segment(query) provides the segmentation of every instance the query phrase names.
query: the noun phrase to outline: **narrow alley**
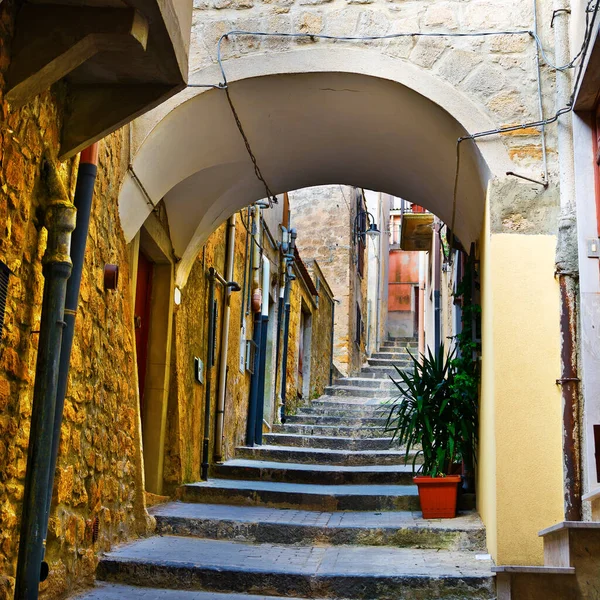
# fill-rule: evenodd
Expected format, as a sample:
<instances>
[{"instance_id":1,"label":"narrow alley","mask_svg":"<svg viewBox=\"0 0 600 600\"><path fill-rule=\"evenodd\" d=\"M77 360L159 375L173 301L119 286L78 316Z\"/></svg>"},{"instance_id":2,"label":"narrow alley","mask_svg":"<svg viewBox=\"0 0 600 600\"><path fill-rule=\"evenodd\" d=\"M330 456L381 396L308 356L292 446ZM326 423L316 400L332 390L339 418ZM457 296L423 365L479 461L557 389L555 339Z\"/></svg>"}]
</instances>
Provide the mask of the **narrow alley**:
<instances>
[{"instance_id":1,"label":"narrow alley","mask_svg":"<svg viewBox=\"0 0 600 600\"><path fill-rule=\"evenodd\" d=\"M0 0L0 600L471 600L599 600L600 588L600 0Z\"/></svg>"},{"instance_id":2,"label":"narrow alley","mask_svg":"<svg viewBox=\"0 0 600 600\"><path fill-rule=\"evenodd\" d=\"M391 440L385 435L385 404L395 388L388 376L396 373L388 364L408 364L407 348L417 351L412 339L387 340L356 377L339 378L323 395L265 436L263 446L237 448L235 458L214 467L210 480L184 486L180 502L167 503L150 510L157 522L157 535L122 547L104 556L98 566L99 589L80 598L87 600L125 598L194 598L253 599L257 594L304 598L402 599L428 597L491 599L494 594L490 560L486 553L484 526L473 509L452 520L422 520L411 466L405 464L402 450L389 450ZM203 593L158 591L162 589L209 590ZM252 592L253 596L239 596L239 592Z\"/></svg>"}]
</instances>

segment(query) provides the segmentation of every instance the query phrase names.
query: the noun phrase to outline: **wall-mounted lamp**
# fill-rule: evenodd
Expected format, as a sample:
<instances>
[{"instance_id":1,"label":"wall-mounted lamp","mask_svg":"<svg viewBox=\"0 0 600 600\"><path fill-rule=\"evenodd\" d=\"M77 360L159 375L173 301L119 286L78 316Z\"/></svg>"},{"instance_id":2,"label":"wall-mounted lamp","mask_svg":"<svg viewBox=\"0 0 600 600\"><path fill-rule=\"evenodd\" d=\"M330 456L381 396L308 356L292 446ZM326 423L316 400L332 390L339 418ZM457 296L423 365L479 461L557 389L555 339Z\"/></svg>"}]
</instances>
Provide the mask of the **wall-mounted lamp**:
<instances>
[{"instance_id":1,"label":"wall-mounted lamp","mask_svg":"<svg viewBox=\"0 0 600 600\"><path fill-rule=\"evenodd\" d=\"M361 211L356 214L354 225L354 232L353 230L355 244L360 239L367 235L371 237L377 237L381 233L376 224L373 215L367 211Z\"/></svg>"},{"instance_id":2,"label":"wall-mounted lamp","mask_svg":"<svg viewBox=\"0 0 600 600\"><path fill-rule=\"evenodd\" d=\"M179 287L175 287L174 292L174 301L175 305L179 306L180 305L182 300L182 296L181 291Z\"/></svg>"}]
</instances>

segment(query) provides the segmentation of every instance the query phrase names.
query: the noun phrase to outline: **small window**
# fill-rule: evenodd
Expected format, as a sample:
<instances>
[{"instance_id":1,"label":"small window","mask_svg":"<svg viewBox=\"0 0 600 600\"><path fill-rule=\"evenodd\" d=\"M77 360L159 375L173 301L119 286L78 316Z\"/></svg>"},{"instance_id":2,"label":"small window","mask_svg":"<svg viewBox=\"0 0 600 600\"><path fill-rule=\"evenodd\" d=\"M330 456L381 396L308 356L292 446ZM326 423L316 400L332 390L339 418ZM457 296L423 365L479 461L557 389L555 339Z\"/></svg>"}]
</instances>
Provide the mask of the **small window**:
<instances>
[{"instance_id":1,"label":"small window","mask_svg":"<svg viewBox=\"0 0 600 600\"><path fill-rule=\"evenodd\" d=\"M8 293L8 283L11 272L8 268L4 263L0 261L0 341L3 336L3 332L5 316L5 312Z\"/></svg>"},{"instance_id":2,"label":"small window","mask_svg":"<svg viewBox=\"0 0 600 600\"><path fill-rule=\"evenodd\" d=\"M360 346L362 337L362 333L363 327L361 310L358 304L356 306L356 322L355 339L355 343Z\"/></svg>"}]
</instances>

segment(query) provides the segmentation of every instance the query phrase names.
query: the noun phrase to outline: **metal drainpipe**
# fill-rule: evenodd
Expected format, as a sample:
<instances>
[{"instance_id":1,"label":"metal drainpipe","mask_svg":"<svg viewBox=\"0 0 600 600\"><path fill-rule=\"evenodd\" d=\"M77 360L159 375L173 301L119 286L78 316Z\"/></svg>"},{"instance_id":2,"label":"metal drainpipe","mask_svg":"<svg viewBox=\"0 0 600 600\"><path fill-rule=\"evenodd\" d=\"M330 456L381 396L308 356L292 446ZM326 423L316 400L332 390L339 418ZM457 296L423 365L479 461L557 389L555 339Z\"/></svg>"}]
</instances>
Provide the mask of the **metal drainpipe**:
<instances>
[{"instance_id":1,"label":"metal drainpipe","mask_svg":"<svg viewBox=\"0 0 600 600\"><path fill-rule=\"evenodd\" d=\"M441 344L441 264L440 255L441 251L440 230L440 224L438 218L435 219L434 232L433 259L434 260L433 283L434 315L434 345L436 356Z\"/></svg>"},{"instance_id":2,"label":"metal drainpipe","mask_svg":"<svg viewBox=\"0 0 600 600\"><path fill-rule=\"evenodd\" d=\"M283 339L283 345L281 373L281 423L285 425L286 419L286 389L287 367L288 344L290 313L290 294L291 280L289 271L292 269L290 262L287 267L285 282L284 299L284 316Z\"/></svg>"},{"instance_id":3,"label":"metal drainpipe","mask_svg":"<svg viewBox=\"0 0 600 600\"><path fill-rule=\"evenodd\" d=\"M261 445L262 443L262 433L264 414L264 398L266 367L267 334L268 330L269 314L269 295L268 291L270 288L270 261L263 255L263 271L262 286L263 292L261 316L261 340L258 385L256 404L255 439L255 443Z\"/></svg>"},{"instance_id":4,"label":"metal drainpipe","mask_svg":"<svg viewBox=\"0 0 600 600\"><path fill-rule=\"evenodd\" d=\"M284 305L285 284L281 285L281 277L279 283L280 287L278 303L277 320L277 332L275 370L276 368L276 376L278 372L278 367L280 360L280 353L283 321ZM280 397L278 394L277 378L275 375L275 381L273 399L275 410L277 412L278 400ZM283 278L285 279L285 274L283 274Z\"/></svg>"},{"instance_id":5,"label":"metal drainpipe","mask_svg":"<svg viewBox=\"0 0 600 600\"><path fill-rule=\"evenodd\" d=\"M70 254L73 266L71 275L67 281L64 315L65 326L63 332L60 357L52 446L51 459L46 507L44 537L44 549L52 499L54 479L59 448L65 398L67 389L71 354L75 328L75 324L89 226L98 161L99 143L95 143L81 152L74 198L74 205L77 212L76 227L72 235Z\"/></svg>"},{"instance_id":6,"label":"metal drainpipe","mask_svg":"<svg viewBox=\"0 0 600 600\"><path fill-rule=\"evenodd\" d=\"M578 521L582 519L581 483L581 453L579 433L580 405L580 395L577 354L577 338L578 266L576 221L574 205L574 158L571 113L562 116L558 124L558 148L560 183L560 200L561 212L559 220L556 265L556 272L559 280L561 307L561 351L562 373L557 383L561 385L563 412L563 463L565 520ZM554 22L555 60L558 64L565 64L570 58L568 31L568 3L563 0L554 0L554 7L557 16ZM565 106L570 100L572 83L570 71L556 72L556 106Z\"/></svg>"},{"instance_id":7,"label":"metal drainpipe","mask_svg":"<svg viewBox=\"0 0 600 600\"><path fill-rule=\"evenodd\" d=\"M418 326L418 356L420 360L425 351L425 290L426 286L425 279L425 258L424 253L420 253L419 258L419 303Z\"/></svg>"},{"instance_id":8,"label":"metal drainpipe","mask_svg":"<svg viewBox=\"0 0 600 600\"><path fill-rule=\"evenodd\" d=\"M47 189L48 195L45 223L48 233L47 245L43 260L44 287L30 430L27 466L22 511L20 537L14 599L19 600L34 600L38 598L38 588L42 576L41 569L44 553L44 541L46 509L52 459L52 441L56 406L60 351L64 326L64 312L67 282L72 270L70 251L71 237L76 221L76 209L66 193L54 164L45 158L42 169L42 177Z\"/></svg>"},{"instance_id":9,"label":"metal drainpipe","mask_svg":"<svg viewBox=\"0 0 600 600\"><path fill-rule=\"evenodd\" d=\"M214 314L214 304L216 273L214 267L210 267L208 273L209 285L208 308L208 320L207 353L205 375L205 401L202 456L201 471L201 480L208 480L209 462L210 426L211 400L212 369L214 362L214 333L215 329Z\"/></svg>"},{"instance_id":10,"label":"metal drainpipe","mask_svg":"<svg viewBox=\"0 0 600 600\"><path fill-rule=\"evenodd\" d=\"M260 373L260 358L262 331L262 317L261 313L262 301L262 291L260 285L260 270L261 264L260 245L261 237L260 209L254 205L253 212L252 241L253 246L252 257L252 266L253 270L252 277L252 297L251 306L254 313L253 333L254 349L254 367L251 379L248 412L246 436L246 445L252 447L255 442L255 436L257 412L259 379Z\"/></svg>"},{"instance_id":11,"label":"metal drainpipe","mask_svg":"<svg viewBox=\"0 0 600 600\"><path fill-rule=\"evenodd\" d=\"M222 459L222 452L224 433L224 418L226 391L227 365L231 308L231 302L232 290L227 286L224 291L224 304L221 339L217 405L216 414L214 449L214 460L219 463ZM225 280L232 281L234 277L235 245L236 225L236 216L235 214L228 220L227 244L226 267Z\"/></svg>"}]
</instances>

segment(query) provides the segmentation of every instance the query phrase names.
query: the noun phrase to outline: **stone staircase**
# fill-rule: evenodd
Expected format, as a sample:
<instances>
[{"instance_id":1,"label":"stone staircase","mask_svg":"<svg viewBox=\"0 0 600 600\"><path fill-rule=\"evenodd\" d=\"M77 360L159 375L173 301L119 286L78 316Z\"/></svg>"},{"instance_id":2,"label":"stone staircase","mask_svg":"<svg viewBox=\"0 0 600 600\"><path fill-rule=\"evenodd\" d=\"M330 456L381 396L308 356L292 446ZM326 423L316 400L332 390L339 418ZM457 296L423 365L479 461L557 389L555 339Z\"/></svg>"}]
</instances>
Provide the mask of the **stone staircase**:
<instances>
[{"instance_id":1,"label":"stone staircase","mask_svg":"<svg viewBox=\"0 0 600 600\"><path fill-rule=\"evenodd\" d=\"M394 373L393 364L406 364L408 340L387 341L357 376L340 379L319 398L264 436L264 446L238 448L235 459L213 466L209 481L182 486L180 500L152 508L159 535L124 545L103 556L97 569L98 587L82 597L88 599L138 598L184 600L273 600L280 597L403 600L495 598L494 581L485 551L485 528L475 512L464 512L454 520L422 520L417 491L402 451L390 447L390 438L386 436L384 403L395 391L388 375Z\"/></svg>"}]
</instances>

